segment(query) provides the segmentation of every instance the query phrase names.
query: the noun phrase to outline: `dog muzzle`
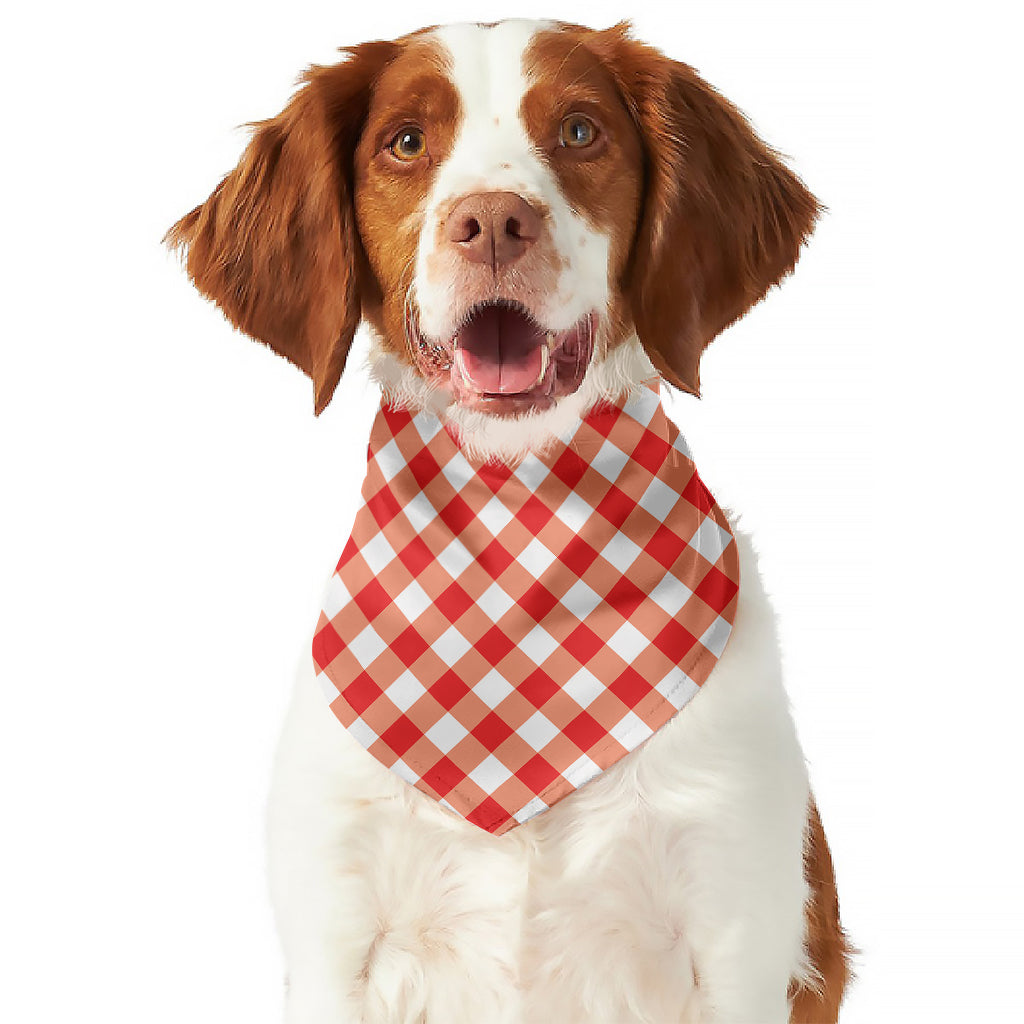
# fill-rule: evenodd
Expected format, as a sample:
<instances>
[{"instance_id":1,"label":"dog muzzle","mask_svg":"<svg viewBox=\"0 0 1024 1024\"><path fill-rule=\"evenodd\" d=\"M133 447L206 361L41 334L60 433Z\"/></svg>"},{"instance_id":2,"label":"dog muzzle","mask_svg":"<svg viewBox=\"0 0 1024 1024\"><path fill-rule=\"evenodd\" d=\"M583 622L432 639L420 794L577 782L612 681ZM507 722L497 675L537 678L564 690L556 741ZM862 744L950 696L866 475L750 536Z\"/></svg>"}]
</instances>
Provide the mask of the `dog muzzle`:
<instances>
[{"instance_id":1,"label":"dog muzzle","mask_svg":"<svg viewBox=\"0 0 1024 1024\"><path fill-rule=\"evenodd\" d=\"M529 455L514 467L473 459L435 416L382 405L372 428L362 506L327 592L313 642L314 664L337 718L369 753L411 785L486 831L499 835L551 807L639 746L695 696L724 650L734 621L739 579L737 546L727 520L696 472L689 449L662 407L656 381L615 403L598 404L543 453Z\"/></svg>"}]
</instances>

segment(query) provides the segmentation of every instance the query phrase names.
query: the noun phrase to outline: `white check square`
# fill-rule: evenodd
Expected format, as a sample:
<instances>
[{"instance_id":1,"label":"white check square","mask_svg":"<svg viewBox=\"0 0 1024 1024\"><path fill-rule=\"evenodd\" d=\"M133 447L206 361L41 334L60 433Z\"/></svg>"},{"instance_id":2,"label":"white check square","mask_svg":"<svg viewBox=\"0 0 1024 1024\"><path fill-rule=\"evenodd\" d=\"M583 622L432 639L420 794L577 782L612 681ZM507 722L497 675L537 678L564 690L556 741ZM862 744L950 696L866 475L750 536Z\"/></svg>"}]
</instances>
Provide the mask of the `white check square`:
<instances>
[{"instance_id":1,"label":"white check square","mask_svg":"<svg viewBox=\"0 0 1024 1024\"><path fill-rule=\"evenodd\" d=\"M404 712L408 710L426 691L423 686L410 671L406 669L384 692L387 698Z\"/></svg>"},{"instance_id":2,"label":"white check square","mask_svg":"<svg viewBox=\"0 0 1024 1024\"><path fill-rule=\"evenodd\" d=\"M512 771L494 756L489 754L483 761L468 773L468 777L487 793L492 793L512 776Z\"/></svg>"},{"instance_id":3,"label":"white check square","mask_svg":"<svg viewBox=\"0 0 1024 1024\"><path fill-rule=\"evenodd\" d=\"M558 728L545 716L538 710L534 715L520 726L516 731L516 735L523 740L535 750L540 751L559 734Z\"/></svg>"},{"instance_id":4,"label":"white check square","mask_svg":"<svg viewBox=\"0 0 1024 1024\"><path fill-rule=\"evenodd\" d=\"M541 797L537 796L532 799L518 811L514 815L515 820L520 824L539 813L549 808L549 806Z\"/></svg>"},{"instance_id":5,"label":"white check square","mask_svg":"<svg viewBox=\"0 0 1024 1024\"><path fill-rule=\"evenodd\" d=\"M409 525L409 529L402 532L404 536L411 537L424 532L437 518L437 511L427 500L410 502L403 505L399 516L404 516Z\"/></svg>"},{"instance_id":6,"label":"white check square","mask_svg":"<svg viewBox=\"0 0 1024 1024\"><path fill-rule=\"evenodd\" d=\"M364 669L368 667L386 648L386 644L376 631L372 625L367 625L348 645L349 650Z\"/></svg>"},{"instance_id":7,"label":"white check square","mask_svg":"<svg viewBox=\"0 0 1024 1024\"><path fill-rule=\"evenodd\" d=\"M731 632L732 626L719 615L700 638L700 643L717 657L721 657Z\"/></svg>"},{"instance_id":8,"label":"white check square","mask_svg":"<svg viewBox=\"0 0 1024 1024\"><path fill-rule=\"evenodd\" d=\"M438 418L431 416L421 416L412 417L412 421L422 441L427 445L443 428L441 423Z\"/></svg>"},{"instance_id":9,"label":"white check square","mask_svg":"<svg viewBox=\"0 0 1024 1024\"><path fill-rule=\"evenodd\" d=\"M649 425L654 415L658 410L661 404L660 393L656 390L651 390L645 386L638 389L630 398L626 406L626 410L631 417L644 426Z\"/></svg>"},{"instance_id":10,"label":"white check square","mask_svg":"<svg viewBox=\"0 0 1024 1024\"><path fill-rule=\"evenodd\" d=\"M442 473L456 492L461 491L476 474L472 466L460 452L456 452L442 467Z\"/></svg>"},{"instance_id":11,"label":"white check square","mask_svg":"<svg viewBox=\"0 0 1024 1024\"><path fill-rule=\"evenodd\" d=\"M514 475L520 480L531 493L536 492L540 485L549 473L549 468L532 453L526 456L514 471Z\"/></svg>"},{"instance_id":12,"label":"white check square","mask_svg":"<svg viewBox=\"0 0 1024 1024\"><path fill-rule=\"evenodd\" d=\"M605 691L605 686L591 673L585 668L581 668L568 682L564 684L563 689L580 707L586 708L600 695Z\"/></svg>"},{"instance_id":13,"label":"white check square","mask_svg":"<svg viewBox=\"0 0 1024 1024\"><path fill-rule=\"evenodd\" d=\"M330 704L338 697L340 691L331 679L326 672L319 672L316 677L320 688Z\"/></svg>"},{"instance_id":14,"label":"white check square","mask_svg":"<svg viewBox=\"0 0 1024 1024\"><path fill-rule=\"evenodd\" d=\"M614 483L618 478L623 468L629 460L629 455L617 445L606 439L590 465L609 481Z\"/></svg>"},{"instance_id":15,"label":"white check square","mask_svg":"<svg viewBox=\"0 0 1024 1024\"><path fill-rule=\"evenodd\" d=\"M330 620L334 618L352 600L351 595L341 578L340 574L335 573L331 578L326 589L323 606L324 615Z\"/></svg>"},{"instance_id":16,"label":"white check square","mask_svg":"<svg viewBox=\"0 0 1024 1024\"><path fill-rule=\"evenodd\" d=\"M677 667L672 670L655 686L655 690L665 698L673 707L682 708L699 690L698 685L681 669Z\"/></svg>"},{"instance_id":17,"label":"white check square","mask_svg":"<svg viewBox=\"0 0 1024 1024\"><path fill-rule=\"evenodd\" d=\"M685 460L693 462L693 454L681 432L673 442L673 448L682 455Z\"/></svg>"},{"instance_id":18,"label":"white check square","mask_svg":"<svg viewBox=\"0 0 1024 1024\"><path fill-rule=\"evenodd\" d=\"M562 598L561 603L567 610L579 619L583 619L596 609L603 599L581 579L578 579Z\"/></svg>"},{"instance_id":19,"label":"white check square","mask_svg":"<svg viewBox=\"0 0 1024 1024\"><path fill-rule=\"evenodd\" d=\"M360 552L372 572L379 575L396 556L395 552L382 531L375 534L360 547Z\"/></svg>"},{"instance_id":20,"label":"white check square","mask_svg":"<svg viewBox=\"0 0 1024 1024\"><path fill-rule=\"evenodd\" d=\"M539 578L547 568L551 565L555 558L551 551L542 543L538 539L534 538L516 559L517 563L527 570L534 578Z\"/></svg>"},{"instance_id":21,"label":"white check square","mask_svg":"<svg viewBox=\"0 0 1024 1024\"><path fill-rule=\"evenodd\" d=\"M410 623L414 621L432 605L429 598L417 582L413 580L394 601L395 604Z\"/></svg>"},{"instance_id":22,"label":"white check square","mask_svg":"<svg viewBox=\"0 0 1024 1024\"><path fill-rule=\"evenodd\" d=\"M432 644L432 650L448 667L452 667L470 649L471 644L453 625Z\"/></svg>"},{"instance_id":23,"label":"white check square","mask_svg":"<svg viewBox=\"0 0 1024 1024\"><path fill-rule=\"evenodd\" d=\"M692 591L674 575L667 573L659 582L649 595L649 599L655 603L668 615L674 619L692 596Z\"/></svg>"},{"instance_id":24,"label":"white check square","mask_svg":"<svg viewBox=\"0 0 1024 1024\"><path fill-rule=\"evenodd\" d=\"M394 478L407 464L395 440L393 438L377 452L375 457L378 468L385 480L390 483Z\"/></svg>"},{"instance_id":25,"label":"white check square","mask_svg":"<svg viewBox=\"0 0 1024 1024\"><path fill-rule=\"evenodd\" d=\"M576 789L600 773L601 767L584 754L567 769L562 774Z\"/></svg>"},{"instance_id":26,"label":"white check square","mask_svg":"<svg viewBox=\"0 0 1024 1024\"><path fill-rule=\"evenodd\" d=\"M424 733L428 739L443 753L447 754L468 734L468 730L462 725L448 712Z\"/></svg>"},{"instance_id":27,"label":"white check square","mask_svg":"<svg viewBox=\"0 0 1024 1024\"><path fill-rule=\"evenodd\" d=\"M391 770L408 783L415 784L419 779L419 775L401 759L399 759L391 766Z\"/></svg>"},{"instance_id":28,"label":"white check square","mask_svg":"<svg viewBox=\"0 0 1024 1024\"><path fill-rule=\"evenodd\" d=\"M629 711L618 723L609 730L610 734L628 750L632 750L643 740L649 737L653 732L649 725L637 716L633 711Z\"/></svg>"},{"instance_id":29,"label":"white check square","mask_svg":"<svg viewBox=\"0 0 1024 1024\"><path fill-rule=\"evenodd\" d=\"M593 514L593 508L574 492L569 492L557 510L557 518L575 533L580 533Z\"/></svg>"},{"instance_id":30,"label":"white check square","mask_svg":"<svg viewBox=\"0 0 1024 1024\"><path fill-rule=\"evenodd\" d=\"M348 731L364 748L368 748L379 738L374 729L361 718L357 718L352 724L348 726Z\"/></svg>"},{"instance_id":31,"label":"white check square","mask_svg":"<svg viewBox=\"0 0 1024 1024\"><path fill-rule=\"evenodd\" d=\"M492 535L496 536L515 518L505 503L499 500L495 494L477 513L478 519Z\"/></svg>"},{"instance_id":32,"label":"white check square","mask_svg":"<svg viewBox=\"0 0 1024 1024\"><path fill-rule=\"evenodd\" d=\"M731 533L719 527L713 519L705 517L689 542L708 562L715 563L720 558L725 549L733 539Z\"/></svg>"},{"instance_id":33,"label":"white check square","mask_svg":"<svg viewBox=\"0 0 1024 1024\"><path fill-rule=\"evenodd\" d=\"M515 603L503 589L496 583L492 583L477 601L477 605L492 622L496 623Z\"/></svg>"},{"instance_id":34,"label":"white check square","mask_svg":"<svg viewBox=\"0 0 1024 1024\"><path fill-rule=\"evenodd\" d=\"M476 684L471 692L492 710L496 707L512 692L514 688L497 669L493 669Z\"/></svg>"},{"instance_id":35,"label":"white check square","mask_svg":"<svg viewBox=\"0 0 1024 1024\"><path fill-rule=\"evenodd\" d=\"M524 637L519 646L519 650L539 666L558 648L558 644L544 628L537 625Z\"/></svg>"},{"instance_id":36,"label":"white check square","mask_svg":"<svg viewBox=\"0 0 1024 1024\"><path fill-rule=\"evenodd\" d=\"M640 547L619 532L605 546L600 553L603 558L611 564L621 573L625 574L641 552Z\"/></svg>"},{"instance_id":37,"label":"white check square","mask_svg":"<svg viewBox=\"0 0 1024 1024\"><path fill-rule=\"evenodd\" d=\"M440 553L437 559L438 563L453 579L457 580L474 561L473 556L456 537Z\"/></svg>"},{"instance_id":38,"label":"white check square","mask_svg":"<svg viewBox=\"0 0 1024 1024\"><path fill-rule=\"evenodd\" d=\"M662 523L666 522L672 510L681 499L679 493L655 477L639 500L639 505L652 515L656 520Z\"/></svg>"},{"instance_id":39,"label":"white check square","mask_svg":"<svg viewBox=\"0 0 1024 1024\"><path fill-rule=\"evenodd\" d=\"M632 663L637 657L649 644L648 639L627 620L608 640L607 645L627 663Z\"/></svg>"}]
</instances>

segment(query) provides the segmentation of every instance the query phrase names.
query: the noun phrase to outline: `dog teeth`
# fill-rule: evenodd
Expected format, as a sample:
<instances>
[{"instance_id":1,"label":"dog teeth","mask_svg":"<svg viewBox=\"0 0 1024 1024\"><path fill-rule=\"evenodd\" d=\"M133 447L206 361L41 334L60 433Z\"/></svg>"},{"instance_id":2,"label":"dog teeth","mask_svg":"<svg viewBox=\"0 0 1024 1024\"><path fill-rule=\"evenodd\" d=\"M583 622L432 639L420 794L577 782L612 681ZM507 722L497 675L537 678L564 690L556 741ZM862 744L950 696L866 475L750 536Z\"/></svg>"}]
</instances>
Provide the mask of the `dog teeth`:
<instances>
[{"instance_id":1,"label":"dog teeth","mask_svg":"<svg viewBox=\"0 0 1024 1024\"><path fill-rule=\"evenodd\" d=\"M547 345L541 348L541 367L537 378L533 385L536 386L542 383L549 367L550 359L550 344L551 334L548 335L549 340Z\"/></svg>"}]
</instances>

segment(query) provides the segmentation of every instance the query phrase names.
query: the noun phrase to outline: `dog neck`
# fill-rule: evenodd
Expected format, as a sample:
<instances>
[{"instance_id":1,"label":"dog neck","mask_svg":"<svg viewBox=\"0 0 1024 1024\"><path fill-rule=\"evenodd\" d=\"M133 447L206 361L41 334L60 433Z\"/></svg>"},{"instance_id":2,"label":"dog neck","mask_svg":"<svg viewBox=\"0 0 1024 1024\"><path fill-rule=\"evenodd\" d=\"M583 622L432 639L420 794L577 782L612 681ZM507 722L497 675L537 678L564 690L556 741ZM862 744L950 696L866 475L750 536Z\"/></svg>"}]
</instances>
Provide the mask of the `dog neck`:
<instances>
[{"instance_id":1,"label":"dog neck","mask_svg":"<svg viewBox=\"0 0 1024 1024\"><path fill-rule=\"evenodd\" d=\"M457 434L460 445L470 457L516 465L530 453L541 454L569 431L600 401L614 402L637 391L657 373L635 334L609 351L596 354L578 390L558 401L553 408L514 417L502 417L463 408L454 403L449 389L426 379L411 365L386 350L371 328L371 344L368 362L371 378L379 385L387 404L414 412L431 412Z\"/></svg>"}]
</instances>

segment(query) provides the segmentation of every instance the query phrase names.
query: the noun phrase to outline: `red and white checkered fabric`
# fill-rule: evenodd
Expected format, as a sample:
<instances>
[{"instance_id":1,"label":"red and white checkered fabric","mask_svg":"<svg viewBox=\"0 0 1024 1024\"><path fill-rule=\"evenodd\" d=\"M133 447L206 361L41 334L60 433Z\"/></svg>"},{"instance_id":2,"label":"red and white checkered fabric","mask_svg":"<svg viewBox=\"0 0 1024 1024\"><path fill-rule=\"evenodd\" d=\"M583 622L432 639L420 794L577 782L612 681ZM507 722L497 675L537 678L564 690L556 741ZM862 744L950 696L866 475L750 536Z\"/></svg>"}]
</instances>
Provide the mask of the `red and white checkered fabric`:
<instances>
[{"instance_id":1,"label":"red and white checkered fabric","mask_svg":"<svg viewBox=\"0 0 1024 1024\"><path fill-rule=\"evenodd\" d=\"M721 655L731 631L738 588L738 555L729 524L695 471L689 449L663 410L655 383L626 400L599 406L543 456L530 455L515 468L472 460L435 416L382 406L372 429L362 506L326 596L313 643L313 659L336 716L369 752L408 782L488 832L500 834L554 804L639 745L693 697Z\"/></svg>"}]
</instances>

